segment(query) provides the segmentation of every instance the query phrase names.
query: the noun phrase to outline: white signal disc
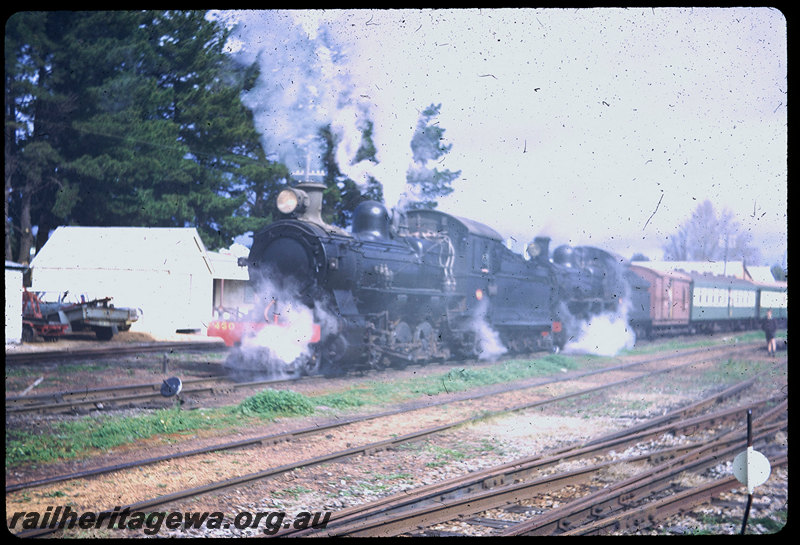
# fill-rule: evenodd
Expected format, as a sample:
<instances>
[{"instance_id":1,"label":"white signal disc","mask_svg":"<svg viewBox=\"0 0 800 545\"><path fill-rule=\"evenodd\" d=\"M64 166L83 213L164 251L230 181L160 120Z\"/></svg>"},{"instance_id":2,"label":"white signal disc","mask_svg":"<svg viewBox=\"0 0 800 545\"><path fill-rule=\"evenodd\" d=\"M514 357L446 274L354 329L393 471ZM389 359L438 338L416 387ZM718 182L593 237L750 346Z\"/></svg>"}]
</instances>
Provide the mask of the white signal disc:
<instances>
[{"instance_id":1,"label":"white signal disc","mask_svg":"<svg viewBox=\"0 0 800 545\"><path fill-rule=\"evenodd\" d=\"M768 459L762 453L755 451L752 447L748 447L746 451L736 456L733 462L733 472L737 479L747 487L749 494L752 494L756 486L763 484L768 478L771 472L771 467Z\"/></svg>"}]
</instances>

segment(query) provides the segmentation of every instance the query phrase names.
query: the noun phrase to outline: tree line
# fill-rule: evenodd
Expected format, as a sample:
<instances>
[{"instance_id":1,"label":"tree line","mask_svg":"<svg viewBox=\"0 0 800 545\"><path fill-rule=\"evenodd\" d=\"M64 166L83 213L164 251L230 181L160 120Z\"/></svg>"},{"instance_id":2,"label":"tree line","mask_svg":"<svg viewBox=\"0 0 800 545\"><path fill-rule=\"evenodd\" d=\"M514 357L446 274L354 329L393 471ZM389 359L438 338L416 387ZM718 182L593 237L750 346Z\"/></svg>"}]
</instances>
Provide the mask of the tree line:
<instances>
[{"instance_id":1,"label":"tree line","mask_svg":"<svg viewBox=\"0 0 800 545\"><path fill-rule=\"evenodd\" d=\"M251 114L239 98L254 85L259 75L259 65L241 66L224 49L230 32L214 21L207 20L203 11L34 11L14 13L5 24L5 259L27 263L32 250L41 248L52 229L60 225L177 227L194 226L210 249L228 246L236 236L259 228L273 220L275 195L292 180L286 165L267 159ZM326 176L325 219L344 226L356 205L366 198L382 200L382 186L373 178L364 189L342 175L334 160L337 141L329 127L321 127L316 137L323 143ZM376 161L371 136L371 124L367 124L359 159ZM422 194L436 190L430 184Z\"/></svg>"}]
</instances>

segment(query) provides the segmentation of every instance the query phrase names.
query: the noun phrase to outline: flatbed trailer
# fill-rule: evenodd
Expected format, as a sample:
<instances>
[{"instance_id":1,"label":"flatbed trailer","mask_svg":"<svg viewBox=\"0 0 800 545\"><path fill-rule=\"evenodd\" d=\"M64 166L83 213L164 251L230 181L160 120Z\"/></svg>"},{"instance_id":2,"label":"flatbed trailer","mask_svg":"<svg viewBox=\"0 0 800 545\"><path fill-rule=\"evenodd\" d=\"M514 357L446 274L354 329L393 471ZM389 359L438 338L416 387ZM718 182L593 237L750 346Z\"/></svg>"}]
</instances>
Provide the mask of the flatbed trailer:
<instances>
[{"instance_id":1,"label":"flatbed trailer","mask_svg":"<svg viewBox=\"0 0 800 545\"><path fill-rule=\"evenodd\" d=\"M111 297L100 298L85 302L66 304L61 304L57 311L60 322L68 324L71 332L87 331L91 330L95 332L99 340L110 340L117 331L127 331L138 318L138 313L136 309L128 308L118 308L110 304Z\"/></svg>"},{"instance_id":2,"label":"flatbed trailer","mask_svg":"<svg viewBox=\"0 0 800 545\"><path fill-rule=\"evenodd\" d=\"M47 340L57 340L57 336L62 336L69 333L85 331L94 331L99 340L110 340L119 331L127 331L139 317L137 309L116 307L110 303L111 297L100 298L88 301L82 300L76 303L66 303L61 299L57 302L42 302L38 294L25 290L23 294L23 319L29 321L28 336L29 343L37 333ZM26 333L25 326L22 333Z\"/></svg>"}]
</instances>

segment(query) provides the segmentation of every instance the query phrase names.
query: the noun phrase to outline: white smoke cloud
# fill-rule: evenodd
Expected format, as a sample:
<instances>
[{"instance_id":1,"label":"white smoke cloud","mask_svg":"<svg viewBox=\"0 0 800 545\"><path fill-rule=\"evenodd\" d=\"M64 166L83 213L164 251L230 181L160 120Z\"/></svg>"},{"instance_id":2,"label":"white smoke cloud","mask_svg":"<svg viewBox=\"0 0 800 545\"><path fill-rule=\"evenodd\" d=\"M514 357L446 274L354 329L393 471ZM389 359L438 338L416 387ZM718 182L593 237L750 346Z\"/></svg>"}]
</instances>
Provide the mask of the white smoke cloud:
<instances>
[{"instance_id":1,"label":"white smoke cloud","mask_svg":"<svg viewBox=\"0 0 800 545\"><path fill-rule=\"evenodd\" d=\"M636 340L636 335L629 322L630 302L630 287L624 279L625 266L623 261L619 261L615 264L616 270L608 271L609 277L617 280L612 288L618 299L618 304L615 310L603 312L586 320L571 319L572 323L568 325L568 330L572 336L563 349L565 353L586 354L605 356L613 356L618 354L621 350L634 348ZM562 306L562 313L569 314L567 310Z\"/></svg>"},{"instance_id":2,"label":"white smoke cloud","mask_svg":"<svg viewBox=\"0 0 800 545\"><path fill-rule=\"evenodd\" d=\"M359 48L364 45L354 42L346 30L350 13L333 11L233 11L238 21L229 42L241 62L259 62L261 75L255 87L243 96L243 103L253 111L256 125L261 134L264 148L273 158L284 162L291 171L321 169L321 152L315 139L321 127L329 125L339 141L336 160L342 173L360 185L366 184L370 176L383 183L387 205L394 206L403 190L406 169L412 164L410 142L421 110L435 100L433 96L423 105L399 95L397 83L390 83L395 74L385 74L375 68ZM372 139L375 146L378 164L365 160L356 163L355 158L362 142L362 132L368 120L373 123ZM234 44L248 44L240 49Z\"/></svg>"},{"instance_id":3,"label":"white smoke cloud","mask_svg":"<svg viewBox=\"0 0 800 545\"><path fill-rule=\"evenodd\" d=\"M477 359L491 361L506 353L507 351L500 338L499 333L490 326L485 318L488 308L488 303L486 299L482 299L479 303L474 312L470 326L475 333L479 355Z\"/></svg>"},{"instance_id":4,"label":"white smoke cloud","mask_svg":"<svg viewBox=\"0 0 800 545\"><path fill-rule=\"evenodd\" d=\"M329 124L340 140L338 161L342 169L351 164L360 144L361 130L368 116L368 104L358 97L348 64L346 47L335 39L335 33L317 27L313 12L258 11L237 13L241 22L234 29L232 41L248 44L236 53L241 61L248 63L257 62L262 70L255 87L243 96L243 102L254 112L256 127L261 132L264 149L286 164L292 170L309 168L317 171L320 167L320 150L315 140L320 128Z\"/></svg>"},{"instance_id":5,"label":"white smoke cloud","mask_svg":"<svg viewBox=\"0 0 800 545\"><path fill-rule=\"evenodd\" d=\"M296 359L310 357L311 353L312 327L314 320L312 309L305 306L290 302L281 306L279 310L279 325L272 324L259 330L255 335L246 337L242 342L242 350L246 351L255 348L268 350L273 357L285 365L292 364Z\"/></svg>"},{"instance_id":6,"label":"white smoke cloud","mask_svg":"<svg viewBox=\"0 0 800 545\"><path fill-rule=\"evenodd\" d=\"M627 312L618 313L608 312L580 322L577 327L577 335L565 345L563 352L571 354L589 354L603 356L614 356L624 349L630 349L634 347L636 339L633 329L629 326Z\"/></svg>"},{"instance_id":7,"label":"white smoke cloud","mask_svg":"<svg viewBox=\"0 0 800 545\"><path fill-rule=\"evenodd\" d=\"M631 301L629 284L626 280L627 265L623 258L609 254L612 259L598 259L595 274L603 270L604 282L615 296L618 303L615 308L590 317L587 321L571 316L565 305L561 305L560 314L566 317L566 327L570 338L564 348L564 353L575 353L605 356L614 356L624 349L632 349L636 341L636 335L629 322L629 316Z\"/></svg>"},{"instance_id":8,"label":"white smoke cloud","mask_svg":"<svg viewBox=\"0 0 800 545\"><path fill-rule=\"evenodd\" d=\"M257 310L270 318L266 325L254 333L245 335L238 350L227 360L226 365L234 374L247 378L286 378L299 375L303 370L310 373L318 371L320 363L313 341L313 324L319 324L323 335L337 334L338 330L338 321L320 302L315 302L314 307L310 308L305 304L290 290L281 290L265 279L255 292L263 298L262 305L256 305ZM257 321L262 321L263 315L252 317Z\"/></svg>"}]
</instances>

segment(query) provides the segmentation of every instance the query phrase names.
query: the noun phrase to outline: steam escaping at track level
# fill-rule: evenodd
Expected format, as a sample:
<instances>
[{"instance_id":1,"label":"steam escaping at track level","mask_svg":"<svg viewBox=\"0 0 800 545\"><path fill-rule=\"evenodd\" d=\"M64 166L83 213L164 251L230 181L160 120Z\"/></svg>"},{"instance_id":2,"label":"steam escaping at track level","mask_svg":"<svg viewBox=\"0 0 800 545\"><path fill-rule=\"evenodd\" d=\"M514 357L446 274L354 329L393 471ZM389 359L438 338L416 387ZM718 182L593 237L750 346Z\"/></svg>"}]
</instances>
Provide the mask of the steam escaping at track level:
<instances>
[{"instance_id":1,"label":"steam escaping at track level","mask_svg":"<svg viewBox=\"0 0 800 545\"><path fill-rule=\"evenodd\" d=\"M579 323L574 337L569 340L563 349L563 353L576 354L586 354L602 356L616 356L621 350L633 348L636 340L636 336L628 321L627 312L620 313L608 312L590 318Z\"/></svg>"},{"instance_id":2,"label":"steam escaping at track level","mask_svg":"<svg viewBox=\"0 0 800 545\"><path fill-rule=\"evenodd\" d=\"M320 322L331 323L330 319L324 319L325 313L317 303L311 309L289 290L280 290L268 281L262 281L257 289L262 298L251 314L248 331L240 332L237 350L231 353L225 363L229 375L238 380L262 380L291 378L306 374L313 374L318 370L319 362L313 346L320 340Z\"/></svg>"},{"instance_id":3,"label":"steam escaping at track level","mask_svg":"<svg viewBox=\"0 0 800 545\"><path fill-rule=\"evenodd\" d=\"M491 361L507 353L507 349L503 344L497 331L496 332L486 320L486 315L488 308L488 304L486 300L482 300L477 306L471 324L471 329L475 332L476 338L476 350L478 353L478 359Z\"/></svg>"},{"instance_id":4,"label":"steam escaping at track level","mask_svg":"<svg viewBox=\"0 0 800 545\"><path fill-rule=\"evenodd\" d=\"M279 312L280 325L264 327L253 335L243 339L241 347L242 351L246 353L251 351L256 352L267 350L274 365L279 366L278 372L287 373L296 373L296 367L300 365L300 360L311 358L311 351L310 344L312 336L313 314L312 310L296 304L288 303Z\"/></svg>"},{"instance_id":5,"label":"steam escaping at track level","mask_svg":"<svg viewBox=\"0 0 800 545\"><path fill-rule=\"evenodd\" d=\"M607 299L616 300L616 304L610 306L606 303L602 311L581 314L579 318L570 315L568 330L572 332L563 349L565 353L605 356L616 356L621 350L634 348L636 336L630 321L630 314L632 303L633 282L627 273L624 261L610 254L600 255L607 265L602 269L608 274L606 280L609 288ZM596 255L592 260L594 266Z\"/></svg>"}]
</instances>

